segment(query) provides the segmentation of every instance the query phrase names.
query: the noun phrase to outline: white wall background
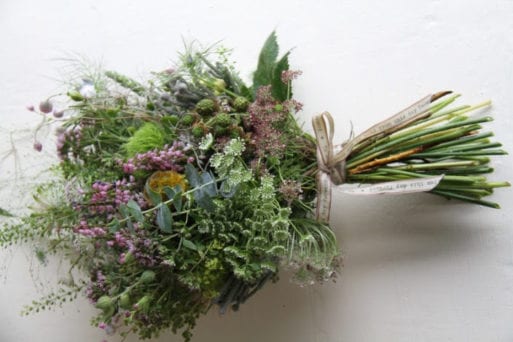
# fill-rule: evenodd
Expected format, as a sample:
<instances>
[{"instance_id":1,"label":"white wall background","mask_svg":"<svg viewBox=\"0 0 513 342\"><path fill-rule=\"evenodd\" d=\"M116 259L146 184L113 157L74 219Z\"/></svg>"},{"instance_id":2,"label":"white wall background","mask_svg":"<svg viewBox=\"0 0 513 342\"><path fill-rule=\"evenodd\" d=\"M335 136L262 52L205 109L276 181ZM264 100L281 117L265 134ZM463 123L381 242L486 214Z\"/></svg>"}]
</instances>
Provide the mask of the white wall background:
<instances>
[{"instance_id":1,"label":"white wall background","mask_svg":"<svg viewBox=\"0 0 513 342\"><path fill-rule=\"evenodd\" d=\"M494 105L490 112L497 120L489 125L508 150L513 152L513 0L394 1L188 1L0 0L0 158L7 156L0 168L0 207L20 209L20 189L40 177L36 171L51 161L52 146L45 146L45 153L32 152L30 130L38 124L38 118L23 108L59 90L60 59L73 52L102 62L107 67L137 77L168 67L182 45L182 37L208 43L224 39L224 45L235 48L233 55L246 78L254 68L259 48L271 30L277 29L282 48L293 48L292 65L305 71L296 85L296 96L305 103L304 117L307 124L311 115L327 109L335 116L337 142L348 136L351 121L358 132L431 92L449 88L464 94L463 101L475 103L492 97ZM513 190L503 188L492 198L502 204L502 211L443 200L426 194L367 198L336 195L331 219L345 257L345 266L337 283L300 289L288 281L286 272L278 284L267 287L237 313L220 317L213 311L198 322L194 342L274 341L317 342L366 341L513 341ZM93 310L84 301L68 304L64 309L23 318L18 314L24 304L39 296L57 275L56 267L28 269L35 261L27 248L0 252L0 342L100 342L104 333L88 325ZM26 177L14 182L14 155L9 155L9 131L17 128L19 165ZM496 180L512 179L512 157L501 157L494 160ZM168 333L157 341L180 341Z\"/></svg>"}]
</instances>

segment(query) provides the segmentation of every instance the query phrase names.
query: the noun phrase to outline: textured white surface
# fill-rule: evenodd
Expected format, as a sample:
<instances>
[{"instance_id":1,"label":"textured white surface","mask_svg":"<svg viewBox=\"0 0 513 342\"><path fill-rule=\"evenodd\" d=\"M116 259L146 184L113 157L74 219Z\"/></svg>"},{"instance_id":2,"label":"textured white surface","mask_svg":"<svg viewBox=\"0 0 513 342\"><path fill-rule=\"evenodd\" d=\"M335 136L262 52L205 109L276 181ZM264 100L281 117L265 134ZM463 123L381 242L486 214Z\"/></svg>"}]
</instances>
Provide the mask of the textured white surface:
<instances>
[{"instance_id":1,"label":"textured white surface","mask_svg":"<svg viewBox=\"0 0 513 342\"><path fill-rule=\"evenodd\" d=\"M492 97L494 122L489 125L508 151L513 151L512 119L513 105L513 0L415 1L178 1L6 0L0 1L0 158L8 151L9 130L35 128L38 119L23 108L58 90L59 59L73 52L102 62L107 67L139 78L149 71L167 68L182 44L181 36L207 43L223 39L226 46L235 48L233 56L246 78L253 69L260 46L271 30L277 28L282 48L293 48L292 65L303 70L303 77L296 83L296 96L305 103L303 115L307 123L313 114L327 109L335 116L337 142L348 136L352 122L357 133L434 90L453 89L464 94L463 102L476 102ZM194 341L252 342L269 341L321 342L360 341L513 341L513 198L511 189L499 190L493 199L503 205L500 211L445 200L422 194L387 197L353 197L337 194L331 219L345 257L345 266L337 283L300 289L288 281L286 272L278 284L268 286L237 313L220 317L214 312L199 321ZM17 315L23 304L29 303L56 274L56 269L42 269L36 285L32 280L27 266L34 261L28 250L21 248L8 253L0 251L0 342L81 342L102 341L103 333L87 324L92 311L84 301L67 305L64 309L24 318ZM48 163L53 148L46 146L43 155L26 148L32 145L30 131L18 132L19 164L30 178L38 178L33 166ZM10 155L0 167L0 207L16 207L16 192ZM503 156L494 160L494 180L512 179L512 158ZM157 341L180 341L169 333Z\"/></svg>"}]
</instances>

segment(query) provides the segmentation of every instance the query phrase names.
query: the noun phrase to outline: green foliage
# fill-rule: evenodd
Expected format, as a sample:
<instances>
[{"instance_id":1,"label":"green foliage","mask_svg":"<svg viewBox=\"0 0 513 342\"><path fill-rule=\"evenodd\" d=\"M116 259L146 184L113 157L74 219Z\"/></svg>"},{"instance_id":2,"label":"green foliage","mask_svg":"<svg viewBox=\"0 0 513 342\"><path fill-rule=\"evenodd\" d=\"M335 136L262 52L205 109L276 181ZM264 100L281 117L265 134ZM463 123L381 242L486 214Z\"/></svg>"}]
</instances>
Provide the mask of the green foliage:
<instances>
[{"instance_id":1,"label":"green foliage","mask_svg":"<svg viewBox=\"0 0 513 342\"><path fill-rule=\"evenodd\" d=\"M279 48L275 31L273 31L264 43L259 56L257 69L253 76L253 92L256 93L257 88L267 85L272 85L272 94L275 99L282 101L286 100L291 94L288 89L288 85L284 84L281 79L282 72L289 69L289 63L288 61L289 51L278 60Z\"/></svg>"},{"instance_id":2,"label":"green foliage","mask_svg":"<svg viewBox=\"0 0 513 342\"><path fill-rule=\"evenodd\" d=\"M8 224L0 233L0 247L18 243L34 243L36 256L44 265L48 254L56 253L70 262L70 275L78 271L85 278L81 288L98 310L93 325L116 325L123 337L129 332L138 334L141 339L154 338L168 328L190 340L196 320L215 303L223 313L230 307L235 310L268 282L276 281L281 264L294 267L312 278L323 280L332 275L337 252L334 237L328 227L316 223L311 217L312 202L315 197L315 145L299 126L292 115L283 118L274 128L286 146L282 159L259 155L255 150L254 138L256 131L249 120L252 95L227 57L227 50L195 49L191 45L181 57L181 62L173 72L156 73L154 79L143 84L110 70L93 80L96 95L85 98L73 89L68 93L73 101L66 110L74 114L64 121L59 140L61 161L57 168L62 175L36 191L34 213ZM275 111L289 115L282 100L289 99L290 88L281 82L281 73L288 68L288 53L280 58L274 31L264 46L255 75L255 87L270 84L273 89ZM34 304L25 312L32 312L60 304L77 294L79 288L71 282L61 285L62 289ZM285 180L298 184L301 194L288 201L280 188ZM143 158L136 155L154 150L147 164L139 165ZM162 151L166 144L173 147ZM0 215L10 214L0 209Z\"/></svg>"},{"instance_id":3,"label":"green foliage","mask_svg":"<svg viewBox=\"0 0 513 342\"><path fill-rule=\"evenodd\" d=\"M157 149L163 147L165 143L165 137L163 132L161 128L154 123L148 122L138 129L134 134L127 142L124 146L128 157L132 157L139 153L143 153L149 151L153 149Z\"/></svg>"},{"instance_id":4,"label":"green foliage","mask_svg":"<svg viewBox=\"0 0 513 342\"><path fill-rule=\"evenodd\" d=\"M121 86L125 88L130 90L139 95L144 95L146 89L143 85L128 77L117 72L113 71L106 71L105 74L106 76L114 81Z\"/></svg>"},{"instance_id":5,"label":"green foliage","mask_svg":"<svg viewBox=\"0 0 513 342\"><path fill-rule=\"evenodd\" d=\"M0 216L11 217L15 216L8 211L2 208L0 208Z\"/></svg>"}]
</instances>

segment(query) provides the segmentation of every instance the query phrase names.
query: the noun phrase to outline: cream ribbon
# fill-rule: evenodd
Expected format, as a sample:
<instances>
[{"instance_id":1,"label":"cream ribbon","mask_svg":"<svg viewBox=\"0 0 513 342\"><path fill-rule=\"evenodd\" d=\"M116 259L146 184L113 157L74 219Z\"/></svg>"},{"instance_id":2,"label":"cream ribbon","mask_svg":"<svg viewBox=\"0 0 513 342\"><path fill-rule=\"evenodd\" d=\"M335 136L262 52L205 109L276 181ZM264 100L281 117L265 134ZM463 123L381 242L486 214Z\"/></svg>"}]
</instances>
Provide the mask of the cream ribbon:
<instances>
[{"instance_id":1,"label":"cream ribbon","mask_svg":"<svg viewBox=\"0 0 513 342\"><path fill-rule=\"evenodd\" d=\"M370 138L377 138L394 132L420 119L427 117L432 114L429 111L430 103L451 92L441 92L433 95L428 95L400 112L385 120L377 124L345 143L340 151L335 152L333 143L334 131L334 121L330 113L326 112L316 116L312 119L312 123L317 142L317 153L318 171L316 176L317 186L317 198L316 217L318 221L326 223L329 222L331 202L332 185L339 185L345 183L345 162L356 145ZM439 179L434 186L438 183Z\"/></svg>"}]
</instances>

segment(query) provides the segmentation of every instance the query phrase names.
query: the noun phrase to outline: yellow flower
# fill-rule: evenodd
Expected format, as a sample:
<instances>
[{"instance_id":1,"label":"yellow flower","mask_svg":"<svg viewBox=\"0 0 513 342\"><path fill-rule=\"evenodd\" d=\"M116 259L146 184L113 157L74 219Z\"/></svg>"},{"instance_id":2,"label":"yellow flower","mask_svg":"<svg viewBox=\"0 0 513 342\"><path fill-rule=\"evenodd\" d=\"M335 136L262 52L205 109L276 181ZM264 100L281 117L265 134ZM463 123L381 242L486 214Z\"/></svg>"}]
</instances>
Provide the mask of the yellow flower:
<instances>
[{"instance_id":1,"label":"yellow flower","mask_svg":"<svg viewBox=\"0 0 513 342\"><path fill-rule=\"evenodd\" d=\"M184 175L179 173L175 171L156 171L148 178L147 183L150 189L155 192L161 194L163 193L163 188L168 187L173 188L178 185L181 187L182 191L185 191L187 187L187 182Z\"/></svg>"}]
</instances>

